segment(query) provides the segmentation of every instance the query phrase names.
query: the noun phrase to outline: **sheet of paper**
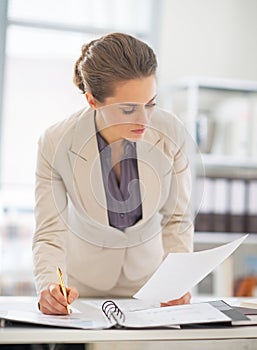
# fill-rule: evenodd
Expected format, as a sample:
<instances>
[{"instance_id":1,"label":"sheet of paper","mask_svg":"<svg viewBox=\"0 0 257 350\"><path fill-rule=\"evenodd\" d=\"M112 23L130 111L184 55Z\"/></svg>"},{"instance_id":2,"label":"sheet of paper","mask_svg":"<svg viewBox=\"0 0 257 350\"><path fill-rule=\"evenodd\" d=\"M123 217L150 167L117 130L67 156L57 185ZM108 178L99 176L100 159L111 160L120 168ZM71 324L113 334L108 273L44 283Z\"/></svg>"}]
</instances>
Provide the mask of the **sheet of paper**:
<instances>
[{"instance_id":1,"label":"sheet of paper","mask_svg":"<svg viewBox=\"0 0 257 350\"><path fill-rule=\"evenodd\" d=\"M0 311L0 317L10 320L30 323L42 325L61 327L68 328L91 329L105 329L109 328L113 325L103 317L99 318L97 317L93 317L89 315L82 315L81 313L74 315L61 316L47 315L40 314L39 312L34 312L8 311L4 316Z\"/></svg>"},{"instance_id":2,"label":"sheet of paper","mask_svg":"<svg viewBox=\"0 0 257 350\"><path fill-rule=\"evenodd\" d=\"M31 299L34 301L27 299L27 302L8 302L8 298L7 301L4 305L0 305L0 318L7 319L7 320L24 322L37 324L70 328L97 329L102 329L109 328L113 325L106 318L101 310L91 306L82 304L80 300L75 301L71 311L73 311L71 315L58 316L52 315L45 315L40 312L37 308L37 303L36 299Z\"/></svg>"},{"instance_id":3,"label":"sheet of paper","mask_svg":"<svg viewBox=\"0 0 257 350\"><path fill-rule=\"evenodd\" d=\"M154 308L146 310L135 311L131 312L125 312L125 318L124 325L127 327L139 328L144 327L156 327L166 325L187 324L200 323L219 322L223 322L230 321L230 318L211 305L207 303L200 304L190 304L184 305L159 308Z\"/></svg>"},{"instance_id":4,"label":"sheet of paper","mask_svg":"<svg viewBox=\"0 0 257 350\"><path fill-rule=\"evenodd\" d=\"M170 253L162 263L157 270L148 281L134 296L135 298L143 300L148 300L152 302L163 302L179 298L189 291L206 276L212 271L238 248L238 247L245 239L248 236L246 235L241 238L219 247L202 251L190 253Z\"/></svg>"},{"instance_id":5,"label":"sheet of paper","mask_svg":"<svg viewBox=\"0 0 257 350\"><path fill-rule=\"evenodd\" d=\"M9 311L4 314L0 310L0 317L13 321L17 321L30 323L51 326L63 327L68 328L91 329L99 329L110 328L111 324L103 318L99 319L90 317L90 316L80 314L63 316L44 315L38 312L14 311Z\"/></svg>"},{"instance_id":6,"label":"sheet of paper","mask_svg":"<svg viewBox=\"0 0 257 350\"><path fill-rule=\"evenodd\" d=\"M120 309L125 312L130 311L134 311L143 310L156 307L160 307L160 303L151 303L136 299L128 298L111 298L111 301L117 303ZM104 298L93 298L91 299L81 299L81 303L94 307L100 310L101 309L103 304L108 299Z\"/></svg>"}]
</instances>

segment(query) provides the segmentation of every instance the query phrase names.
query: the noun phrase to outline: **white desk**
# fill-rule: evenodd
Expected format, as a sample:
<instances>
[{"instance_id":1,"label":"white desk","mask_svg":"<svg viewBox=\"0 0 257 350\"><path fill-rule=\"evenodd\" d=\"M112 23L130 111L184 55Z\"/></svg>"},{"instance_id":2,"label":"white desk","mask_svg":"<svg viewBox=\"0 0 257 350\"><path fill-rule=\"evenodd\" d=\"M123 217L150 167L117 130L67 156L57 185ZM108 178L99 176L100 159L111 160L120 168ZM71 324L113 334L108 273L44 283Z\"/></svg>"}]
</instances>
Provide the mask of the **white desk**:
<instances>
[{"instance_id":1,"label":"white desk","mask_svg":"<svg viewBox=\"0 0 257 350\"><path fill-rule=\"evenodd\" d=\"M177 349L178 344L180 350L189 349L205 349L208 344L208 350L217 349L224 349L224 346L233 346L233 350L240 349L257 350L257 326L207 329L168 329L134 330L113 329L107 330L88 330L64 329L49 327L32 327L8 327L0 329L0 344L35 344L58 343L93 343L112 342L125 344L127 342L132 342L128 348L135 349L134 344L140 342L140 349L164 349L168 345L169 349ZM27 302L33 298L13 297L14 301ZM0 297L0 308L8 300L12 297Z\"/></svg>"}]
</instances>

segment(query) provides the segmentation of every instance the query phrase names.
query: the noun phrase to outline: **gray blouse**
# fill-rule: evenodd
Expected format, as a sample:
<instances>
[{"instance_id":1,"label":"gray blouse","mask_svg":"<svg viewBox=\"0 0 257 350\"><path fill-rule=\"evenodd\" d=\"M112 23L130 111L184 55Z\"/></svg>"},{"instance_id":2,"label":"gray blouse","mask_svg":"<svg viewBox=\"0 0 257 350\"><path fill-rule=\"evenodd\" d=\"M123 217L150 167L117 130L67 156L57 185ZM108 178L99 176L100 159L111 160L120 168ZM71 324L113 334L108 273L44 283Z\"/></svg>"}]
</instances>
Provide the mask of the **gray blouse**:
<instances>
[{"instance_id":1,"label":"gray blouse","mask_svg":"<svg viewBox=\"0 0 257 350\"><path fill-rule=\"evenodd\" d=\"M142 217L142 210L139 180L137 160L136 143L124 140L124 153L120 162L120 182L119 184L112 166L111 153L112 152L111 147L101 135L98 131L96 134L100 156L103 180L106 195L109 225L118 229L122 230L137 223Z\"/></svg>"}]
</instances>

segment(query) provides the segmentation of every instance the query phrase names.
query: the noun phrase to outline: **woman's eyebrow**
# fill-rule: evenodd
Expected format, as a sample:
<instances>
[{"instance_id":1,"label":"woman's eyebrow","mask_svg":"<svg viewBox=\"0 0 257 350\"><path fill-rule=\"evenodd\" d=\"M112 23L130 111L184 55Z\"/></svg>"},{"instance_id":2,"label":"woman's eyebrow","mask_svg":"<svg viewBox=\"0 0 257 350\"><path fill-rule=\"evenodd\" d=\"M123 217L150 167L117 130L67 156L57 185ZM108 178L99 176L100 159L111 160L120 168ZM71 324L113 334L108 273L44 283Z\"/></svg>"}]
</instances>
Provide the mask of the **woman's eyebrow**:
<instances>
[{"instance_id":1,"label":"woman's eyebrow","mask_svg":"<svg viewBox=\"0 0 257 350\"><path fill-rule=\"evenodd\" d=\"M130 102L126 103L121 103L120 105L123 107L135 107L139 104L131 102Z\"/></svg>"},{"instance_id":2,"label":"woman's eyebrow","mask_svg":"<svg viewBox=\"0 0 257 350\"><path fill-rule=\"evenodd\" d=\"M157 96L157 93L153 98L146 103L147 104L149 104L155 100Z\"/></svg>"},{"instance_id":3,"label":"woman's eyebrow","mask_svg":"<svg viewBox=\"0 0 257 350\"><path fill-rule=\"evenodd\" d=\"M121 103L119 104L123 107L135 107L139 104L143 104L145 103L141 103L127 102L123 102L125 103ZM157 96L157 94L153 97L147 102L144 104L149 104L154 101Z\"/></svg>"}]
</instances>

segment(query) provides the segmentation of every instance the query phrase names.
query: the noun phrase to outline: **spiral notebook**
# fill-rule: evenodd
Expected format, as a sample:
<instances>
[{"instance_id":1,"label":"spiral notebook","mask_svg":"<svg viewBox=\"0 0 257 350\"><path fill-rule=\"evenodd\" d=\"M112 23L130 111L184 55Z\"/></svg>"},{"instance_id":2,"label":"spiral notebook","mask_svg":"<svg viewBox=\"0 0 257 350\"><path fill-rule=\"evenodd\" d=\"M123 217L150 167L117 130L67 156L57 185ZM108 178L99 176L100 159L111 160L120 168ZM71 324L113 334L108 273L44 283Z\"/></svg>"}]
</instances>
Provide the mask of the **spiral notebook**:
<instances>
[{"instance_id":1,"label":"spiral notebook","mask_svg":"<svg viewBox=\"0 0 257 350\"><path fill-rule=\"evenodd\" d=\"M215 301L167 307L158 307L147 309L125 312L112 300L103 302L102 309L112 327L119 328L143 328L166 327L195 324L209 324L220 323L227 324L232 326L250 324L251 321L249 317L245 316L244 314L233 308L222 300Z\"/></svg>"}]
</instances>

